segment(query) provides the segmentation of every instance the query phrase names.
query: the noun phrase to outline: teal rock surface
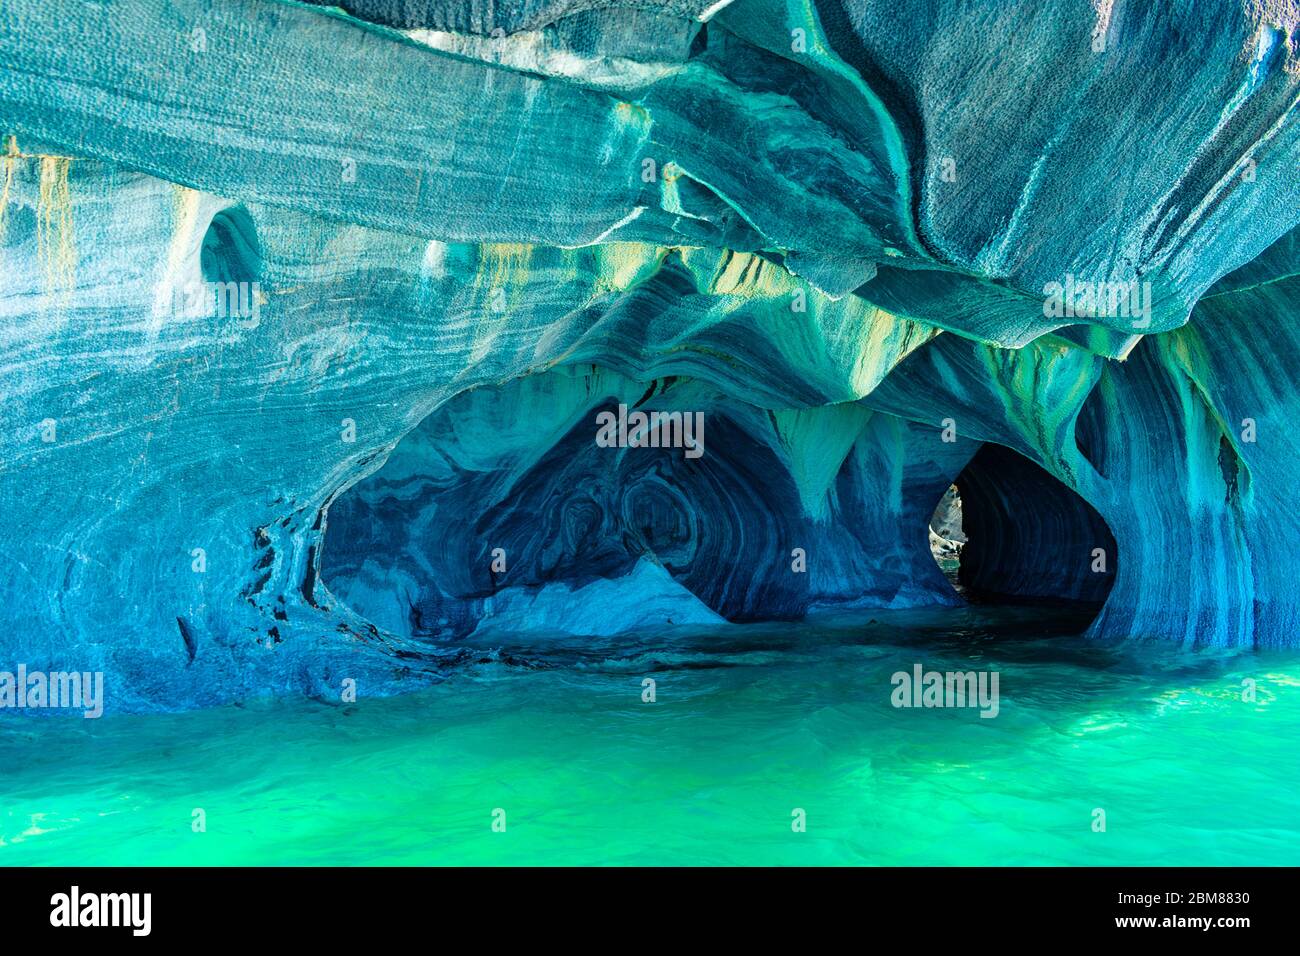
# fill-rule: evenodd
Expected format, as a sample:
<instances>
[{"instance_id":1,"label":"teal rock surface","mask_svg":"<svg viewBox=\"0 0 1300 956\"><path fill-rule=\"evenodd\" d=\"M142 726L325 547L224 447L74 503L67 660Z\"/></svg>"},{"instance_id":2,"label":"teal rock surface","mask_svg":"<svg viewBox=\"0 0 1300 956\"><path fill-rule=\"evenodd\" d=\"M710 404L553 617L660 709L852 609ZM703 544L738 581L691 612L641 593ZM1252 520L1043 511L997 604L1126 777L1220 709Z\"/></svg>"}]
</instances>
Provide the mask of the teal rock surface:
<instances>
[{"instance_id":1,"label":"teal rock surface","mask_svg":"<svg viewBox=\"0 0 1300 956\"><path fill-rule=\"evenodd\" d=\"M961 493L968 537L958 583L987 595L1101 603L1090 636L1216 646L1293 647L1300 643L1300 594L1294 586L1300 402L1300 14L1293 3L1204 0L1163 3L537 0L507 3L9 0L0 6L0 649L34 669L104 671L110 711L178 710L270 693L326 695L346 675L389 693L436 681L470 654L456 640L481 628L612 635L627 629L798 618L816 609L960 604L929 552L928 518L951 485ZM698 447L612 447L597 440L602 413L702 415Z\"/></svg>"}]
</instances>

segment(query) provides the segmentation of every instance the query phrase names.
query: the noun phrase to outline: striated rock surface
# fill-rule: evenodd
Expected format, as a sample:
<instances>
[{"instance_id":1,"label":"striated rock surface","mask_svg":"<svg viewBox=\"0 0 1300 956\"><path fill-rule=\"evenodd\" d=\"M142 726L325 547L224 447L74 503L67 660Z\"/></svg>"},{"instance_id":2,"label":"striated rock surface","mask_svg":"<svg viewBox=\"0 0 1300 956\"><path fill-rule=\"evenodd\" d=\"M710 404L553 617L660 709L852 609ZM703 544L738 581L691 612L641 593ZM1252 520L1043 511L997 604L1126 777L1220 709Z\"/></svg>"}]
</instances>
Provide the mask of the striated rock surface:
<instances>
[{"instance_id":1,"label":"striated rock surface","mask_svg":"<svg viewBox=\"0 0 1300 956\"><path fill-rule=\"evenodd\" d=\"M1300 605L1291 577L1300 363L1299 11L1293 2L1023 3L686 2L345 3L10 0L0 6L0 375L5 407L0 423L0 657L40 669L104 670L112 710L180 709L274 691L331 695L344 675L386 693L435 679L464 655L455 639L483 626L587 633L800 616L812 608L957 602L930 555L927 520L954 481L962 492L966 578L988 593L1106 601L1090 633L1214 645L1295 646ZM704 415L704 450L600 446L597 416L619 408Z\"/></svg>"}]
</instances>

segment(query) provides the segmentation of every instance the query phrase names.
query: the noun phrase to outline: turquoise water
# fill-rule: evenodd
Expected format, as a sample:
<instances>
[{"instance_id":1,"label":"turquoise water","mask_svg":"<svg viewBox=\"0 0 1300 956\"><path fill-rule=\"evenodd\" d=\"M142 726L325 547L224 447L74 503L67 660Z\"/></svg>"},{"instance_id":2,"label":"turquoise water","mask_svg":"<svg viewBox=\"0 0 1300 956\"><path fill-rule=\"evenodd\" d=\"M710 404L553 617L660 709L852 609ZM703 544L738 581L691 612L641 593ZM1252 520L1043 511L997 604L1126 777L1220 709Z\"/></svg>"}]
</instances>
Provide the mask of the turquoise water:
<instances>
[{"instance_id":1,"label":"turquoise water","mask_svg":"<svg viewBox=\"0 0 1300 956\"><path fill-rule=\"evenodd\" d=\"M474 665L417 694L335 707L298 699L165 716L0 720L0 864L1143 864L1300 864L1300 654L1191 653L1138 643L1110 647L1046 634L1065 625L1032 609L873 612L870 619L739 627L687 636L509 643L499 661ZM996 669L1000 676L1000 714L988 720L973 709L895 709L890 676L916 663L938 670ZM1257 681L1257 701L1241 701L1241 680ZM655 703L642 702L642 679L657 681ZM1106 832L1093 832L1093 808L1105 809ZM807 832L792 831L794 809L806 811ZM191 830L195 807L206 814L206 833ZM505 810L505 832L491 828L496 808Z\"/></svg>"}]
</instances>

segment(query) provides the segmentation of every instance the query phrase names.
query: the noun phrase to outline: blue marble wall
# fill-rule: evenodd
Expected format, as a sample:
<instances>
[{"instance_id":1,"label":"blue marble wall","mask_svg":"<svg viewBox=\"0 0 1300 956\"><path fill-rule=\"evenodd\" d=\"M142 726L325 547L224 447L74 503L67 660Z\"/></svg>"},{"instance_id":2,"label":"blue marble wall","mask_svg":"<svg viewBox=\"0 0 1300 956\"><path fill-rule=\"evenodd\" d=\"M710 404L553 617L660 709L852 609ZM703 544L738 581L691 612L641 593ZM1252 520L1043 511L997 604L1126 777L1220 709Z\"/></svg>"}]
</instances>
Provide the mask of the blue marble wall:
<instances>
[{"instance_id":1,"label":"blue marble wall","mask_svg":"<svg viewBox=\"0 0 1300 956\"><path fill-rule=\"evenodd\" d=\"M451 637L474 625L489 600L499 621L587 630L639 593L648 609L607 625L797 615L818 604L952 601L927 554L924 517L984 442L1016 450L1094 508L1115 536L1114 584L1091 633L1214 645L1294 646L1300 632L1289 542L1296 539L1297 256L1300 63L1293 6L1224 0L1156 4L847 2L420 4L353 3L344 10L271 0L10 0L0 6L0 649L33 667L104 669L116 710L179 709L269 692L326 693L344 672L387 692L438 679L459 655ZM602 464L582 422L646 391L710 416L705 463L629 454ZM1141 308L1053 314L1048 289L1076 283L1138 288ZM188 309L175 292L206 282L240 286L232 309ZM519 589L492 578L483 558L503 546ZM808 571L792 578L793 547L806 548Z\"/></svg>"}]
</instances>

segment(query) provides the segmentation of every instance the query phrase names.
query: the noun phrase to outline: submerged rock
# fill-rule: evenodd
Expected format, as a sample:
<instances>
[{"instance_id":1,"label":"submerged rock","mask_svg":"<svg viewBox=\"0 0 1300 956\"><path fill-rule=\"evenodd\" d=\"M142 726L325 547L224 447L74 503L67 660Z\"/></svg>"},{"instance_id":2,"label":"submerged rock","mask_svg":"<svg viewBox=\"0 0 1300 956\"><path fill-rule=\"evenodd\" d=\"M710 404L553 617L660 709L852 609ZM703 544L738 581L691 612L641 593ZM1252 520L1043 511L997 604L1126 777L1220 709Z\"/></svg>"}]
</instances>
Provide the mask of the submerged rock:
<instances>
[{"instance_id":1,"label":"submerged rock","mask_svg":"<svg viewBox=\"0 0 1300 956\"><path fill-rule=\"evenodd\" d=\"M457 660L456 638L482 626L573 630L796 617L813 608L958 602L930 555L928 518L954 481L963 492L966 572L995 593L1106 600L1090 633L1214 645L1295 646L1300 604L1291 581L1300 335L1298 55L1295 5L1219 0L1150 5L778 2L349 3L341 10L272 1L90 4L13 0L0 6L0 333L5 414L0 422L0 650L34 669L106 672L109 710L179 709L276 691L336 697L344 676L383 693L435 679ZM596 445L596 414L616 406L704 414L707 450Z\"/></svg>"}]
</instances>

